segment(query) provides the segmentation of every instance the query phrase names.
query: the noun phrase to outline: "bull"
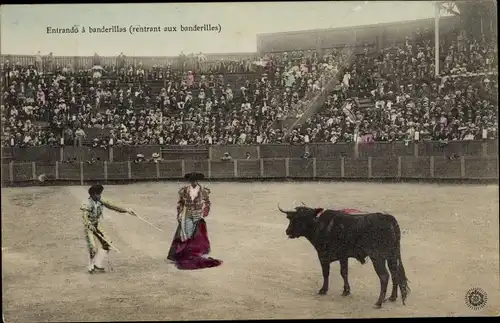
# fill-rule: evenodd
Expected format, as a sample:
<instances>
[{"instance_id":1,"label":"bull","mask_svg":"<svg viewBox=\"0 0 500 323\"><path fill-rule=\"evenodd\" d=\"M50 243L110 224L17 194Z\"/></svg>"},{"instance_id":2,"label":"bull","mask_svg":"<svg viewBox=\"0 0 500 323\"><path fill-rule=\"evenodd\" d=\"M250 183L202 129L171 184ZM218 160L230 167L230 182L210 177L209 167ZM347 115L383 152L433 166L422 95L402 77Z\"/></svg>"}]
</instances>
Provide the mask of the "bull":
<instances>
[{"instance_id":1,"label":"bull","mask_svg":"<svg viewBox=\"0 0 500 323\"><path fill-rule=\"evenodd\" d=\"M395 217L389 214L380 213L358 214L349 214L341 210L326 210L319 208L311 208L304 205L296 207L292 210L282 210L278 203L278 210L285 214L290 223L286 230L286 235L291 239L305 237L316 249L322 270L323 284L319 291L319 295L325 295L329 288L330 263L340 261L340 273L344 283L342 296L347 296L351 294L348 278L348 258L354 258L364 265L366 257L369 257L380 280L380 293L374 307L381 308L385 299L389 278L392 277L392 293L388 300L393 302L397 300L399 286L403 305L404 305L410 290L401 258L401 230ZM386 267L386 261L390 272L390 277Z\"/></svg>"}]
</instances>

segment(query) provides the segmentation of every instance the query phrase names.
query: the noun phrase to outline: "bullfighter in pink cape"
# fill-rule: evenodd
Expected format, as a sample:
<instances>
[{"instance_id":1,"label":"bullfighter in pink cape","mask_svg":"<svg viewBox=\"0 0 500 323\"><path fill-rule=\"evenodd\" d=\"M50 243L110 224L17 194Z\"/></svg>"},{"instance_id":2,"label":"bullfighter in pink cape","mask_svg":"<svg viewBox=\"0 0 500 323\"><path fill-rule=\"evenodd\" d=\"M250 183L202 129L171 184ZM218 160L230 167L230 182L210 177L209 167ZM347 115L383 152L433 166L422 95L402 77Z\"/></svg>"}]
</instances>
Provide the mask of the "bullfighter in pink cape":
<instances>
[{"instance_id":1,"label":"bullfighter in pink cape","mask_svg":"<svg viewBox=\"0 0 500 323\"><path fill-rule=\"evenodd\" d=\"M179 190L179 200L177 206L177 214L178 226L176 231L168 254L167 259L174 262L178 269L190 270L214 267L221 265L223 261L206 256L210 253L210 243L207 232L207 227L204 218L209 215L211 205L209 195L211 194L209 189L198 184L198 180L204 180L203 174L197 173L189 173L184 176L191 184L184 187Z\"/></svg>"}]
</instances>

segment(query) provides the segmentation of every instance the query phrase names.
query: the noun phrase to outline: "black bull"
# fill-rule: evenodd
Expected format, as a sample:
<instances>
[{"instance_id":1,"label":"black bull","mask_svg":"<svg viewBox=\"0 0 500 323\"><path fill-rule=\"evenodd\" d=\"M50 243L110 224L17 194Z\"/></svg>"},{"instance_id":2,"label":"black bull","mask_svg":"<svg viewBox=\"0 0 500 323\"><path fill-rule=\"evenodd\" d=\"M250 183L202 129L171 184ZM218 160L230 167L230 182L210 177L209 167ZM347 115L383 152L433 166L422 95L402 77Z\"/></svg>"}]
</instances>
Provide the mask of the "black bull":
<instances>
[{"instance_id":1,"label":"black bull","mask_svg":"<svg viewBox=\"0 0 500 323\"><path fill-rule=\"evenodd\" d=\"M396 301L398 294L398 285L400 289L403 305L410 291L407 279L401 258L400 246L401 232L397 221L393 215L378 213L374 213L359 215L348 214L342 211L318 209L306 207L297 207L291 211L285 211L278 207L279 210L287 215L290 222L286 232L289 238L297 238L302 236L309 240L316 250L320 261L324 282L318 294L323 295L327 293L329 286L330 263L338 260L340 264L340 273L344 282L344 286L342 296L350 295L350 286L348 280L348 258L354 258L364 264L366 257L369 257L380 280L380 295L374 307L380 308L385 299L389 278L389 274L386 268L387 261L393 285L390 301Z\"/></svg>"}]
</instances>

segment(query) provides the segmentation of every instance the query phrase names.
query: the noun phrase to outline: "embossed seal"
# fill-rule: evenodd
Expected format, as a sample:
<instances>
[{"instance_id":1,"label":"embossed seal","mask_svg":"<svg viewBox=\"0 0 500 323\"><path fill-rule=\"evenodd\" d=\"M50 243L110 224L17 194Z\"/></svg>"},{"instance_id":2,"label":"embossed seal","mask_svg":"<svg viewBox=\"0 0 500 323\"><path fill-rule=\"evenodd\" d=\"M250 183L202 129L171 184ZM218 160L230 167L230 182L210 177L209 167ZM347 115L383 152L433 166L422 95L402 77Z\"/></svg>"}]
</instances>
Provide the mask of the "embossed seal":
<instances>
[{"instance_id":1,"label":"embossed seal","mask_svg":"<svg viewBox=\"0 0 500 323\"><path fill-rule=\"evenodd\" d=\"M467 306L473 310L477 311L482 309L486 306L487 302L487 295L485 291L483 289L479 288L472 288L467 291L467 292L465 296L465 302Z\"/></svg>"}]
</instances>

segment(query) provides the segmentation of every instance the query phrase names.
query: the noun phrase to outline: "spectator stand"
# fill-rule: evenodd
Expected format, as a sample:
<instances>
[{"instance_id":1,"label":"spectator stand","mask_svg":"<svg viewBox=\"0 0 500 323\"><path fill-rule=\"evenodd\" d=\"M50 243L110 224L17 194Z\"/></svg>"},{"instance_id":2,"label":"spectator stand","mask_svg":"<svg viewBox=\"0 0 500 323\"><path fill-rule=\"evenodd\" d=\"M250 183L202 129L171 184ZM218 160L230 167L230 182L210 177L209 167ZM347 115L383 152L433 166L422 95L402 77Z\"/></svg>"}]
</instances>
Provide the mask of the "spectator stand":
<instances>
[{"instance_id":1,"label":"spectator stand","mask_svg":"<svg viewBox=\"0 0 500 323\"><path fill-rule=\"evenodd\" d=\"M217 85L224 90L224 84L216 81L224 81L224 77L220 74L218 79L212 74L209 79L202 80L204 84L193 79L189 85L189 74L187 81L183 79L183 75L171 70L156 66L149 70L143 68L140 61L136 69L132 66L118 70L114 67L105 66L101 68L97 64L90 72L80 71L76 76L71 70L57 68L51 73L43 74L42 78L47 80L46 83L53 84L53 78L61 76L57 83L64 83L66 77L71 77L72 82L77 78L76 82L81 82L78 88L82 97L90 96L89 100L81 102L84 107L79 109L84 111L84 116L78 115L70 119L66 114L62 115L62 120L52 118L53 123L57 124L60 128L71 128L65 134L65 142L71 141L75 135L70 130L74 132L80 128L87 132L85 140L76 140L80 144L92 145L94 139L92 135L99 133L99 138L106 137L112 123L109 119L111 114L124 116L116 107L110 109L111 104L122 103L121 110L126 109L128 116L133 118L137 115L151 114L154 104L161 100L156 96L157 102L151 103L150 95L160 94L166 88L174 92L183 86L184 96L200 97L199 93L204 90L205 85L212 82L212 87ZM214 66L225 69L229 65L229 71L247 73L252 70L248 58L244 65L228 64L219 61L216 65L208 66L208 69L214 71ZM225 81L233 82L238 86L248 83L249 75L228 74ZM174 115L180 111L174 105L174 109L167 109L167 113ZM92 64L102 63L96 55L92 60ZM7 67L5 71L10 82L9 65L7 61ZM184 93L192 89L195 93ZM95 128L101 129L101 131L89 130ZM197 64L203 68L206 64ZM72 100L68 97L63 98L59 99ZM191 115L196 115L194 108ZM180 99L185 99L181 94ZM18 139L16 145L20 144ZM20 68L20 64L15 65ZM242 69L238 70L239 65ZM7 82L3 84L11 84Z\"/></svg>"},{"instance_id":2,"label":"spectator stand","mask_svg":"<svg viewBox=\"0 0 500 323\"><path fill-rule=\"evenodd\" d=\"M424 36L412 41L407 37L405 42L393 45L378 52L358 56L352 68L351 76L345 91L346 97L353 98L355 103L347 114L344 109L326 104L325 109L311 118L305 128L296 127L292 133L299 134L294 136L297 143L303 143L305 139L322 140L333 142L355 140L355 131L359 130L359 140L364 141L368 139L377 141L394 140L416 141L433 139L442 141L445 148L447 141L461 139L484 139L497 137L497 103L488 100L498 93L498 87L495 80L497 73L493 58L495 51L486 44L479 45L475 40L464 41L459 47L452 39L445 40L440 46L449 49L443 52L443 73L438 79L433 76L433 48ZM473 57L474 65L463 66L466 57ZM348 117L352 117L351 127L345 127Z\"/></svg>"},{"instance_id":3,"label":"spectator stand","mask_svg":"<svg viewBox=\"0 0 500 323\"><path fill-rule=\"evenodd\" d=\"M113 58L95 56L85 58L45 56L10 58L23 63L12 64L3 57L2 73L4 98L2 109L3 146L27 146L75 144L104 148L110 145L117 147L136 145L178 145L188 152L187 146L207 145L327 142L355 141L354 129L359 129L359 137L372 136L374 141L439 139L446 140L496 137L497 113L496 109L498 88L495 72L490 70L497 66L496 49L482 40L445 39L440 43L443 75L438 79L433 77L431 33L425 30L411 39L383 48L377 38L377 52L363 47L351 66L351 56L341 52L330 56L311 50L271 54L258 57L254 54L232 55L215 55L193 54L170 58L140 57L129 58L122 54ZM342 63L345 58L349 59L347 72L341 71L329 82L330 74L323 64ZM341 104L347 98L355 99L349 109ZM38 122L49 122L50 128L38 127ZM292 128L288 127L294 118L301 115ZM185 154L169 148L171 154ZM332 91L341 83L341 91ZM200 151L192 155L207 154Z\"/></svg>"}]
</instances>

